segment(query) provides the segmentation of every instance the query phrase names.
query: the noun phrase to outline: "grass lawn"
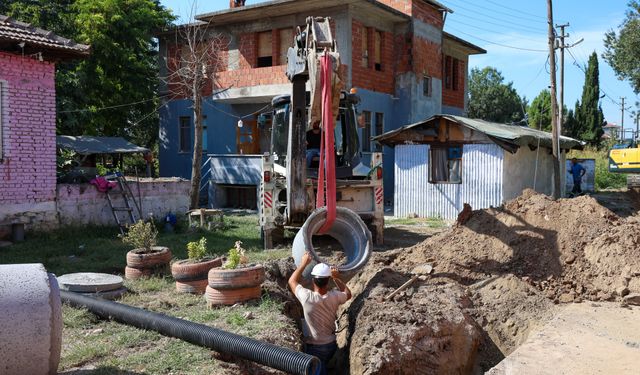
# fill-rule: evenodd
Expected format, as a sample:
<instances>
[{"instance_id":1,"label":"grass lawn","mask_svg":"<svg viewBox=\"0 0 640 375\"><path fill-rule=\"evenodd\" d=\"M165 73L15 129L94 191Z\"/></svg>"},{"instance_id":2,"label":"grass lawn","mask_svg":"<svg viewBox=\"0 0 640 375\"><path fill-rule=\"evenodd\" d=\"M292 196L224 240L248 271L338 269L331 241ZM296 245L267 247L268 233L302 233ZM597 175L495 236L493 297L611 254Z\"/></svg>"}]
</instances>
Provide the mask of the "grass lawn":
<instances>
[{"instance_id":1,"label":"grass lawn","mask_svg":"<svg viewBox=\"0 0 640 375\"><path fill-rule=\"evenodd\" d=\"M232 374L244 372L241 368L212 357L212 351L181 341L113 322L100 320L86 310L63 306L63 349L59 371L63 374L218 374ZM172 277L154 277L124 283L130 291L119 302L204 324L242 335L271 342L298 350L299 334L294 322L282 313L283 305L265 293L260 300L233 307L208 308L203 297L176 293ZM58 275L75 272L103 272L123 275L125 264L125 255L130 248L119 240L117 228L91 227L63 228L50 233L29 234L25 241L0 250L0 264L25 263L43 263L48 271ZM176 259L187 258L186 244L206 236L209 251L217 256L227 252L237 240L241 240L247 250L251 263L289 257L290 249L262 251L257 215L225 216L226 228L211 232L199 230L189 232L184 226L174 233L160 233L157 244L169 247Z\"/></svg>"},{"instance_id":2,"label":"grass lawn","mask_svg":"<svg viewBox=\"0 0 640 375\"><path fill-rule=\"evenodd\" d=\"M399 225L406 226L424 226L432 228L443 228L447 226L446 222L439 218L385 218L385 226L395 226Z\"/></svg>"}]
</instances>

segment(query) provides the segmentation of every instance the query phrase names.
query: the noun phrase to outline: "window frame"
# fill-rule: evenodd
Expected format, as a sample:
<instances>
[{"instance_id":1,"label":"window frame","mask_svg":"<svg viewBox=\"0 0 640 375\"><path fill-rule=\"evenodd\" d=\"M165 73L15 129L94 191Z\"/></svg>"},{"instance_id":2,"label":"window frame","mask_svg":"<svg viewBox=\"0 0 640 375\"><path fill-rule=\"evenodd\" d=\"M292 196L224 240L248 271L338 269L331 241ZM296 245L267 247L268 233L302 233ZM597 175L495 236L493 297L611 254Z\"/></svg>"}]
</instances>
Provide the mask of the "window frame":
<instances>
[{"instance_id":1,"label":"window frame","mask_svg":"<svg viewBox=\"0 0 640 375\"><path fill-rule=\"evenodd\" d=\"M462 170L464 165L463 160L463 152L464 148L462 144L451 144L447 145L429 145L428 172L428 182L431 184L462 184L463 180L462 176L463 176ZM447 154L447 180L436 181L433 177L433 167L434 169L433 160L434 160L433 153L437 150L446 150ZM459 181L451 181L451 175L452 167L450 163L452 161L459 163ZM459 157L451 157L451 149L455 149L459 147Z\"/></svg>"},{"instance_id":2,"label":"window frame","mask_svg":"<svg viewBox=\"0 0 640 375\"><path fill-rule=\"evenodd\" d=\"M369 60L370 62L369 53L369 28L363 25L362 28L362 40L361 51L362 55L361 66L364 68L369 68Z\"/></svg>"},{"instance_id":3,"label":"window frame","mask_svg":"<svg viewBox=\"0 0 640 375\"><path fill-rule=\"evenodd\" d=\"M202 152L203 154L208 152L208 131L207 116L203 114L202 119Z\"/></svg>"},{"instance_id":4,"label":"window frame","mask_svg":"<svg viewBox=\"0 0 640 375\"><path fill-rule=\"evenodd\" d=\"M445 89L451 89L451 83L452 85L451 79L452 61L452 57L447 55L445 55L444 68L444 81Z\"/></svg>"},{"instance_id":5,"label":"window frame","mask_svg":"<svg viewBox=\"0 0 640 375\"><path fill-rule=\"evenodd\" d=\"M432 97L433 93L432 88L432 77L428 75L424 75L423 78L423 95L426 97Z\"/></svg>"},{"instance_id":6,"label":"window frame","mask_svg":"<svg viewBox=\"0 0 640 375\"><path fill-rule=\"evenodd\" d=\"M379 71L383 71L384 66L383 65L383 50L384 40L383 36L382 31L375 29L373 33L374 56L373 63L374 70Z\"/></svg>"},{"instance_id":7,"label":"window frame","mask_svg":"<svg viewBox=\"0 0 640 375\"><path fill-rule=\"evenodd\" d=\"M460 60L456 58L452 58L452 67L451 82L452 90L454 91L458 91L459 89L458 81L459 79L459 72Z\"/></svg>"},{"instance_id":8,"label":"window frame","mask_svg":"<svg viewBox=\"0 0 640 375\"><path fill-rule=\"evenodd\" d=\"M192 143L191 130L191 116L180 116L178 122L178 153L182 154L191 152ZM185 140L183 132L187 128L188 140ZM183 148L185 142L187 142L187 149Z\"/></svg>"},{"instance_id":9,"label":"window frame","mask_svg":"<svg viewBox=\"0 0 640 375\"><path fill-rule=\"evenodd\" d=\"M268 31L258 32L256 36L257 40L256 45L256 67L259 68L266 67L270 67L274 66L273 51L273 36L272 29ZM270 54L261 56L261 49L267 50L266 46L262 49L261 36L269 39L269 44L268 49Z\"/></svg>"},{"instance_id":10,"label":"window frame","mask_svg":"<svg viewBox=\"0 0 640 375\"><path fill-rule=\"evenodd\" d=\"M362 111L364 118L364 126L362 129L362 152L371 152L371 131L372 111Z\"/></svg>"},{"instance_id":11,"label":"window frame","mask_svg":"<svg viewBox=\"0 0 640 375\"><path fill-rule=\"evenodd\" d=\"M278 60L277 65L287 65L287 56L288 50L293 44L295 36L295 30L292 28L282 28L278 30ZM282 35L286 33L291 35Z\"/></svg>"},{"instance_id":12,"label":"window frame","mask_svg":"<svg viewBox=\"0 0 640 375\"><path fill-rule=\"evenodd\" d=\"M384 113L380 112L376 112L375 115L375 136L378 136L384 133ZM383 148L381 144L376 142L374 146L375 151L378 152L382 152Z\"/></svg>"}]
</instances>

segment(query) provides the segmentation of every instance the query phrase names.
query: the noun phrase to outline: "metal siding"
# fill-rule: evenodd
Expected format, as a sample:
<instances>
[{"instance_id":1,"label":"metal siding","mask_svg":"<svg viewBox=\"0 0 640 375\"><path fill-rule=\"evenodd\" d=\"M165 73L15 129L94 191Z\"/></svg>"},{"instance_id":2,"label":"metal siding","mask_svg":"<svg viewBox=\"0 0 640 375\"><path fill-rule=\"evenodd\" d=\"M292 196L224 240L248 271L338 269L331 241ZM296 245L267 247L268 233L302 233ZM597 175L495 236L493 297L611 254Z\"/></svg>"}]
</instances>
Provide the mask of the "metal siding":
<instances>
[{"instance_id":1,"label":"metal siding","mask_svg":"<svg viewBox=\"0 0 640 375\"><path fill-rule=\"evenodd\" d=\"M401 217L407 217L415 214L421 217L439 217L450 220L455 219L465 203L469 203L473 209L487 208L491 206L497 206L502 203L503 159L503 151L497 145L491 144L463 145L462 184L432 184L428 182L429 150L429 145L397 145L395 152L396 159L395 168L395 215Z\"/></svg>"}]
</instances>

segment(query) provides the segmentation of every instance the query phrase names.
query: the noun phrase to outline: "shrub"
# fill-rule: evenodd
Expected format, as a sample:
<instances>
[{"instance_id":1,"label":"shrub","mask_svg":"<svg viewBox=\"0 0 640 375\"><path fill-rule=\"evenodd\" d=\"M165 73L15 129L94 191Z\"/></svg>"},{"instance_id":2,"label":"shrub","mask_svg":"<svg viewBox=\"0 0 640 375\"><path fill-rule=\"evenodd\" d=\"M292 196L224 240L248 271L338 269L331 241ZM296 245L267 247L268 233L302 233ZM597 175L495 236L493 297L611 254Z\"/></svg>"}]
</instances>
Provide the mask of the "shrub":
<instances>
[{"instance_id":1,"label":"shrub","mask_svg":"<svg viewBox=\"0 0 640 375\"><path fill-rule=\"evenodd\" d=\"M242 246L242 241L236 241L234 248L229 249L227 260L223 266L223 268L228 269L235 269L239 266L248 263L248 258L245 254L245 250Z\"/></svg>"},{"instance_id":2,"label":"shrub","mask_svg":"<svg viewBox=\"0 0 640 375\"><path fill-rule=\"evenodd\" d=\"M205 237L202 237L199 241L195 242L190 242L187 244L188 254L188 258L195 261L203 259L207 253L206 245L207 241Z\"/></svg>"},{"instance_id":3,"label":"shrub","mask_svg":"<svg viewBox=\"0 0 640 375\"><path fill-rule=\"evenodd\" d=\"M132 246L137 249L140 248L151 252L153 246L155 246L158 233L155 225L151 222L145 222L141 220L129 227L128 231L125 235L121 236L124 243Z\"/></svg>"}]
</instances>

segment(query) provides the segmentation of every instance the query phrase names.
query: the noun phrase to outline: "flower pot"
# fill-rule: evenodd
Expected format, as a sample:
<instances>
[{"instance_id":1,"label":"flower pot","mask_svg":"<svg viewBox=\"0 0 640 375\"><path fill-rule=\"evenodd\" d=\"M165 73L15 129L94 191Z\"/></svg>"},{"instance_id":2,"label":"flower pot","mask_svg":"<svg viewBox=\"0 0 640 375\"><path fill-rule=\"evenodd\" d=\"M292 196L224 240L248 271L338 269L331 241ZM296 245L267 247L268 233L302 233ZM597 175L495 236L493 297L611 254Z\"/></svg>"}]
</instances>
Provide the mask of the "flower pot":
<instances>
[{"instance_id":1,"label":"flower pot","mask_svg":"<svg viewBox=\"0 0 640 375\"><path fill-rule=\"evenodd\" d=\"M209 305L233 305L233 304L259 298L261 294L261 285L265 279L265 272L262 265L254 265L248 267L233 269L214 268L209 271L208 278L208 285L206 289L205 296Z\"/></svg>"},{"instance_id":2,"label":"flower pot","mask_svg":"<svg viewBox=\"0 0 640 375\"><path fill-rule=\"evenodd\" d=\"M219 257L220 258L206 259L200 261L182 260L175 262L171 265L171 271L172 275L176 281L176 288L178 292L192 293L197 294L203 294L208 283L208 274L210 269L221 266L222 264L223 258Z\"/></svg>"},{"instance_id":3,"label":"flower pot","mask_svg":"<svg viewBox=\"0 0 640 375\"><path fill-rule=\"evenodd\" d=\"M169 248L160 246L154 246L151 251L143 249L135 249L128 252L126 256L127 266L125 269L125 277L128 279L136 279L142 276L148 276L156 274L165 274L172 256L172 254Z\"/></svg>"}]
</instances>

